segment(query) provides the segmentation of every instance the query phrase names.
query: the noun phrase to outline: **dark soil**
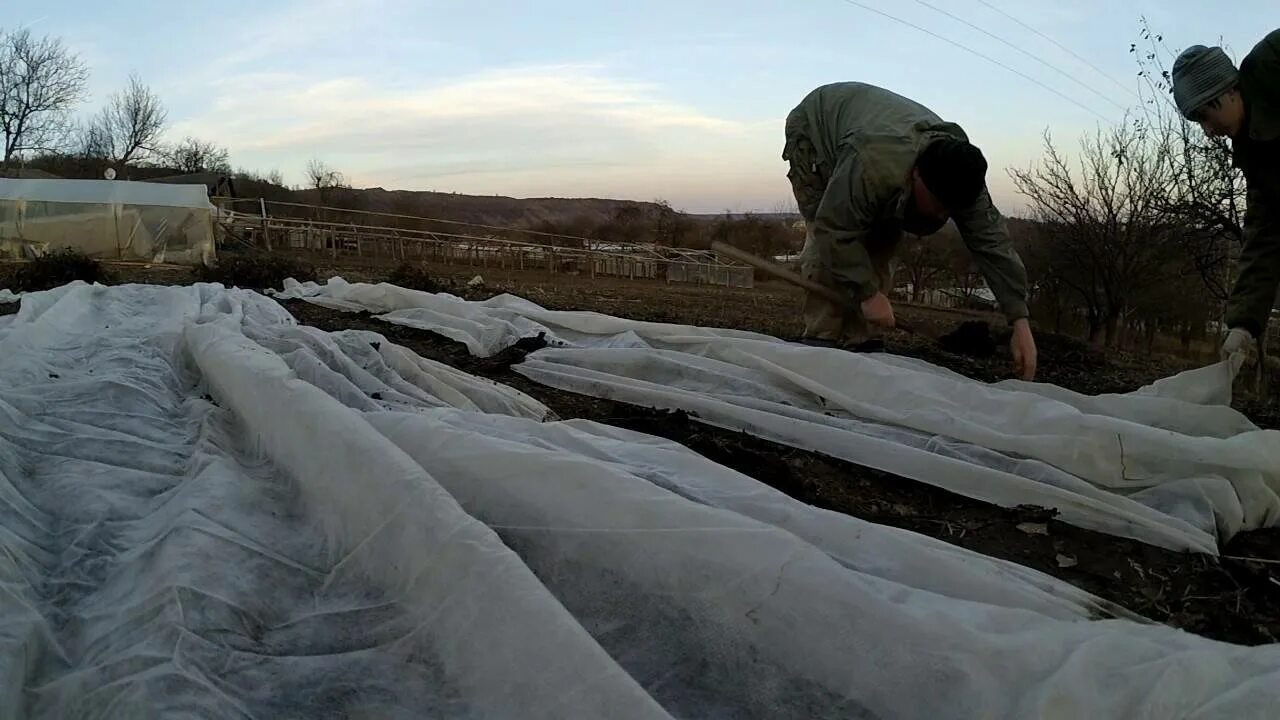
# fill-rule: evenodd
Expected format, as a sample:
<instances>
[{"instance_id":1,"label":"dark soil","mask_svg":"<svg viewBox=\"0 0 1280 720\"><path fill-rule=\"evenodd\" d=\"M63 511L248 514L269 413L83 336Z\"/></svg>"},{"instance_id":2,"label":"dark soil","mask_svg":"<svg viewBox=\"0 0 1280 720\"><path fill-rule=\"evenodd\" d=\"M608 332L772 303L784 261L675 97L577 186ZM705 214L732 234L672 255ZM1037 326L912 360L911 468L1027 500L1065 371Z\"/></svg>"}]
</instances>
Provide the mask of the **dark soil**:
<instances>
[{"instance_id":1,"label":"dark soil","mask_svg":"<svg viewBox=\"0 0 1280 720\"><path fill-rule=\"evenodd\" d=\"M669 413L555 390L527 380L509 368L543 343L532 337L492 358L473 358L463 345L439 335L378 321L369 315L343 313L298 301L285 304L300 322L327 330L355 328L377 332L423 356L511 386L539 399L561 418L585 418L668 438L812 505L928 535L994 557L1006 559L1046 572L1149 618L1211 638L1243 644L1276 643L1280 627L1280 565L1175 552L1078 528L1052 519L1039 508L1001 508L861 466L698 423L682 413ZM1280 532L1243 533L1226 550L1225 556L1245 556L1262 560L1280 560ZM1024 523L1044 524L1046 534L1031 534L1017 528ZM1094 360L1083 352L1075 371L1086 374Z\"/></svg>"},{"instance_id":2,"label":"dark soil","mask_svg":"<svg viewBox=\"0 0 1280 720\"><path fill-rule=\"evenodd\" d=\"M988 358L996 355L997 341L992 335L990 323L982 321L964 321L955 330L938 338L938 344L941 350L951 353L981 358Z\"/></svg>"}]
</instances>

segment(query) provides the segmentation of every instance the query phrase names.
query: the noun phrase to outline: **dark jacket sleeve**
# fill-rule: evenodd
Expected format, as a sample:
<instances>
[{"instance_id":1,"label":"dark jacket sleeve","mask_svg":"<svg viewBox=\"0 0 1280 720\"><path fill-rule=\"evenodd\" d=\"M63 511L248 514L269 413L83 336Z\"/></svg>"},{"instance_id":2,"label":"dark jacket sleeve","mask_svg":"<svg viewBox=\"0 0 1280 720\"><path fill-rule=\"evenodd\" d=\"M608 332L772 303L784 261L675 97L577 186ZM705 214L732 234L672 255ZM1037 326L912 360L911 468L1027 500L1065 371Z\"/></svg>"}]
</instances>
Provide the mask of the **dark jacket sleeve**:
<instances>
[{"instance_id":1,"label":"dark jacket sleeve","mask_svg":"<svg viewBox=\"0 0 1280 720\"><path fill-rule=\"evenodd\" d=\"M874 217L864 177L864 169L854 152L846 152L833 169L814 220L813 239L830 268L833 280L841 287L851 293L857 301L866 300L880 291L877 277L865 245Z\"/></svg>"},{"instance_id":2,"label":"dark jacket sleeve","mask_svg":"<svg viewBox=\"0 0 1280 720\"><path fill-rule=\"evenodd\" d=\"M1268 105L1270 119L1273 123L1278 119L1273 116L1280 102L1280 29L1276 29L1263 38L1250 52L1241 63L1241 74L1248 75L1249 84L1261 97L1257 99Z\"/></svg>"},{"instance_id":3,"label":"dark jacket sleeve","mask_svg":"<svg viewBox=\"0 0 1280 720\"><path fill-rule=\"evenodd\" d=\"M1252 105L1251 138L1243 148L1243 166L1248 187L1244 223L1244 243L1239 260L1237 279L1228 301L1226 319L1228 327L1246 329L1256 337L1265 329L1280 286L1280 30L1275 30L1260 42L1242 62L1242 87L1248 94L1245 101Z\"/></svg>"},{"instance_id":4,"label":"dark jacket sleeve","mask_svg":"<svg viewBox=\"0 0 1280 720\"><path fill-rule=\"evenodd\" d=\"M953 216L966 246L1009 322L1030 316L1027 301L1028 283L1025 267L1010 238L1005 220L994 206L985 188L970 208Z\"/></svg>"},{"instance_id":5,"label":"dark jacket sleeve","mask_svg":"<svg viewBox=\"0 0 1280 720\"><path fill-rule=\"evenodd\" d=\"M1276 300L1280 276L1280 209L1277 205L1280 201L1280 183L1273 177L1263 179L1258 182L1250 181L1244 225L1244 243L1239 262L1239 273L1228 303L1226 321L1229 328L1243 327L1256 337L1261 336ZM1269 171L1280 175L1280 167Z\"/></svg>"}]
</instances>

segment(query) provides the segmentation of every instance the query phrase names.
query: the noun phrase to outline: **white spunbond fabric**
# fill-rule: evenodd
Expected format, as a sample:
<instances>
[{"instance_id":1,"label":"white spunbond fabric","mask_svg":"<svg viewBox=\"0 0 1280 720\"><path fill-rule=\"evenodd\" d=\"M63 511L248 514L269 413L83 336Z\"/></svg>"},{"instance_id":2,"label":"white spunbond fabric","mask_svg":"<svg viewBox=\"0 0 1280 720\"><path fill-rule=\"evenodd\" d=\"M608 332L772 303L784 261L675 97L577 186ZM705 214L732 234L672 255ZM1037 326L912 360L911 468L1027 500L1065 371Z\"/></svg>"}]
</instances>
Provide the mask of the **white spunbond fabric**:
<instances>
[{"instance_id":1,"label":"white spunbond fabric","mask_svg":"<svg viewBox=\"0 0 1280 720\"><path fill-rule=\"evenodd\" d=\"M436 331L467 344L474 354L489 355L526 336L542 333L553 347L534 353L514 369L532 379L562 389L649 406L690 411L701 421L838 457L1005 506L1029 504L1057 509L1072 524L1167 547L1211 552L1238 531L1273 525L1280 519L1280 433L1258 430L1240 412L1203 402L1228 394L1234 367L1228 362L1184 373L1131 393L1090 397L1048 385L1010 381L989 386L915 359L806 347L754 333L625 320L588 312L550 311L508 294L479 303L387 285L350 284L336 277L324 285L288 282L282 297L301 298L339 308L382 312L385 321Z\"/></svg>"},{"instance_id":2,"label":"white spunbond fabric","mask_svg":"<svg viewBox=\"0 0 1280 720\"><path fill-rule=\"evenodd\" d=\"M462 372L442 363L424 358L373 333L352 330L330 333L303 326L250 326L243 331L250 339L281 356L299 376L349 406L359 410L436 408L449 407L478 412L505 414L536 419L546 418L550 412L545 405L512 388Z\"/></svg>"},{"instance_id":3,"label":"white spunbond fabric","mask_svg":"<svg viewBox=\"0 0 1280 720\"><path fill-rule=\"evenodd\" d=\"M845 718L1265 717L1280 699L1280 647L1238 648L1156 625L1086 619L1115 609L1053 578L912 534L811 508L665 440L587 422L540 423L538 407L515 391L411 359L403 364L439 380L395 375L381 335L300 329L281 307L256 294L203 285L186 288L73 286L25 296L20 313L0 326L0 715L22 718L134 717L185 714L219 717Z\"/></svg>"},{"instance_id":4,"label":"white spunbond fabric","mask_svg":"<svg viewBox=\"0 0 1280 720\"><path fill-rule=\"evenodd\" d=\"M398 413L369 414L369 422L414 455L432 452L423 437L466 437L465 442L474 442L481 437L503 440L490 450L560 454L576 470L628 475L702 505L724 509L789 532L819 548L838 563L861 574L941 595L1003 608L1020 608L1063 621L1098 616L1142 620L1129 611L1025 566L981 555L927 536L807 505L747 476L714 463L673 441L585 420L536 423L510 417L458 412L431 413L430 421L409 421ZM522 466L508 454L506 460L489 459L485 468L507 462L514 468ZM531 492L555 493L537 484ZM468 488L458 488L459 497L469 494ZM480 482L468 476L467 482Z\"/></svg>"},{"instance_id":5,"label":"white spunbond fabric","mask_svg":"<svg viewBox=\"0 0 1280 720\"><path fill-rule=\"evenodd\" d=\"M300 381L283 361L231 328L213 323L187 327L190 349L216 395L224 399L292 477L307 479L299 484L302 504L313 508L330 543L347 551L330 572L362 575L417 618L425 641L418 651L432 654L474 713L547 717L660 717L665 713L601 649L578 622L548 594L528 568L489 529L471 517L420 466L371 429L360 417L318 387Z\"/></svg>"},{"instance_id":6,"label":"white spunbond fabric","mask_svg":"<svg viewBox=\"0 0 1280 720\"><path fill-rule=\"evenodd\" d=\"M864 524L789 505L753 481L668 442L583 421L541 425L521 419L443 411L423 414L372 414L368 421L411 456L432 467L433 475L469 512L498 531L576 617L588 619L602 645L668 708L682 715L707 716L682 705L691 690L726 686L746 702L732 717L741 717L781 696L803 698L810 717L991 718L1215 717L1235 706L1245 717L1270 712L1280 647L1230 651L1168 628L1125 621L1069 622L1031 611L961 599L885 579L860 568L873 551L855 541ZM981 594L935 555L934 590L954 583ZM1026 595L1020 602L1058 616L1067 610ZM761 716L792 714L796 708L771 708ZM1009 585L987 565L993 584ZM878 548L896 558L892 540ZM1211 688L1222 682L1232 689L1223 694Z\"/></svg>"},{"instance_id":7,"label":"white spunbond fabric","mask_svg":"<svg viewBox=\"0 0 1280 720\"><path fill-rule=\"evenodd\" d=\"M0 716L20 718L152 717L183 713L212 717L666 717L666 713L612 660L493 532L468 516L425 472L338 401L288 370L284 358L249 340L242 330L289 335L293 320L277 304L257 295L216 288L79 287L28 295L18 316L0 330L0 610ZM430 410L390 401L407 413Z\"/></svg>"}]
</instances>

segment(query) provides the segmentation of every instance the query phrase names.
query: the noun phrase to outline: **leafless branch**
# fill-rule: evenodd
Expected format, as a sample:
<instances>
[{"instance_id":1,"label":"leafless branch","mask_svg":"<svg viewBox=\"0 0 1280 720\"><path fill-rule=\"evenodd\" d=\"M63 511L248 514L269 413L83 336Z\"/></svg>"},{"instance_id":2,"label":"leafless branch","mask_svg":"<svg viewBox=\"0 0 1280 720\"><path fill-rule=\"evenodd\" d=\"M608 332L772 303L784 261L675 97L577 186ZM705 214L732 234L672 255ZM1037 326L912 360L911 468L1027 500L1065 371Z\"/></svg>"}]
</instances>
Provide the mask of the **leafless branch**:
<instances>
[{"instance_id":1,"label":"leafless branch","mask_svg":"<svg viewBox=\"0 0 1280 720\"><path fill-rule=\"evenodd\" d=\"M167 112L159 98L135 75L131 75L126 89L112 95L91 126L95 141L101 146L102 156L120 165L148 158L159 151L159 139L164 129L167 118Z\"/></svg>"},{"instance_id":2,"label":"leafless branch","mask_svg":"<svg viewBox=\"0 0 1280 720\"><path fill-rule=\"evenodd\" d=\"M231 168L228 150L213 143L189 136L181 142L168 149L166 153L167 161L175 168L185 173L211 172L230 173Z\"/></svg>"},{"instance_id":3,"label":"leafless branch","mask_svg":"<svg viewBox=\"0 0 1280 720\"><path fill-rule=\"evenodd\" d=\"M83 100L89 72L81 60L56 38L33 38L28 29L0 33L0 131L4 138L3 164L6 166L22 153L54 148L71 128L70 115L75 106Z\"/></svg>"}]
</instances>

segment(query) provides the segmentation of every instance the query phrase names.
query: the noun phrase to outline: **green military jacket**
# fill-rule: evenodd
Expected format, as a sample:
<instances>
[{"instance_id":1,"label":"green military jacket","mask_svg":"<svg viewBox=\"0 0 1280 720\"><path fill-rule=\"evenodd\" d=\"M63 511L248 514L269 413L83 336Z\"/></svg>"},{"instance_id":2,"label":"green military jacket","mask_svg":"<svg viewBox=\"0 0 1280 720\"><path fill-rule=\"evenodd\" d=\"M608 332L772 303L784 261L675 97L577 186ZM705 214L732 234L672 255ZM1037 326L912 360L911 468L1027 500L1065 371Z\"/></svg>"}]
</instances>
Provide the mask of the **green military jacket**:
<instances>
[{"instance_id":1,"label":"green military jacket","mask_svg":"<svg viewBox=\"0 0 1280 720\"><path fill-rule=\"evenodd\" d=\"M1258 43L1241 63L1239 86L1245 102L1247 116L1244 134L1232 140L1234 164L1243 171L1247 184L1247 204L1244 222L1244 245L1240 258L1238 276L1229 299L1226 318L1228 328L1242 327L1258 337L1264 331L1280 285L1280 30L1275 30Z\"/></svg>"},{"instance_id":2,"label":"green military jacket","mask_svg":"<svg viewBox=\"0 0 1280 720\"><path fill-rule=\"evenodd\" d=\"M867 84L850 82L821 86L809 94L792 112L787 121L788 144L783 157L796 162L789 154L795 151L797 137L812 143L814 169L825 182L820 201L806 219L812 234L801 262L819 262L830 268L832 278L862 300L888 288L880 288L866 245L901 236L910 196L911 171L921 150L932 140L947 136L968 141L960 126L945 122L923 105L884 89ZM1005 314L1011 320L1028 316L1026 268L1014 249L1004 221L985 189L973 205L952 215L966 245Z\"/></svg>"}]
</instances>

